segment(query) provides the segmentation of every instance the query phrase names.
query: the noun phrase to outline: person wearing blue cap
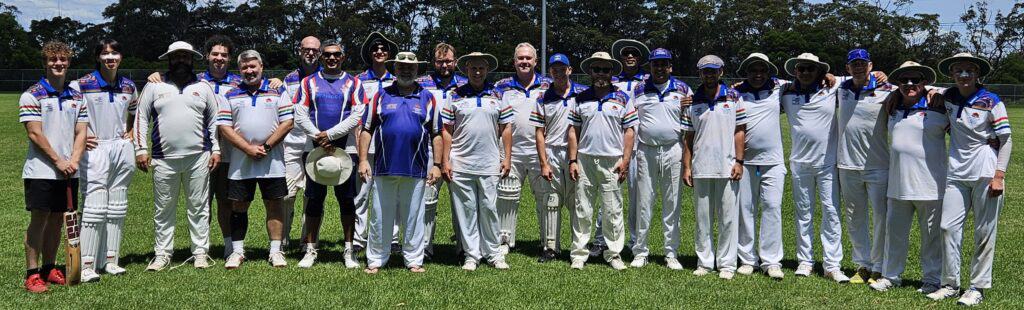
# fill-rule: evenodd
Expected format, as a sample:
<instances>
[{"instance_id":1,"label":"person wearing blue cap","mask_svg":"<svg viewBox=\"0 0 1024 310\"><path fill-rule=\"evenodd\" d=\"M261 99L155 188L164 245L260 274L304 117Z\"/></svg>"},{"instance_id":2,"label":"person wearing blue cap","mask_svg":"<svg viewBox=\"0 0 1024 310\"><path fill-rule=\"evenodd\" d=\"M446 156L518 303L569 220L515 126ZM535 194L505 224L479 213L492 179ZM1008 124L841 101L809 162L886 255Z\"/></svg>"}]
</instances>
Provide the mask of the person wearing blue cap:
<instances>
[{"instance_id":1,"label":"person wearing blue cap","mask_svg":"<svg viewBox=\"0 0 1024 310\"><path fill-rule=\"evenodd\" d=\"M630 267L639 268L647 265L649 253L647 238L650 231L652 213L660 191L662 204L662 222L666 265L672 270L681 270L682 267L677 258L677 249L679 245L680 191L680 178L682 166L682 147L680 138L683 134L681 122L681 113L684 107L690 104L692 91L686 83L672 76L672 53L663 48L658 48L651 53L649 59L650 77L634 90L634 103L638 112L639 122L637 131L636 172L635 182L631 183L630 192L635 193L637 204L629 206L636 211L630 213L635 215L629 219L636 232L632 246L633 260Z\"/></svg>"},{"instance_id":2,"label":"person wearing blue cap","mask_svg":"<svg viewBox=\"0 0 1024 310\"><path fill-rule=\"evenodd\" d=\"M839 84L839 106L837 111L838 133L837 163L847 230L852 246L853 262L858 266L849 283L858 284L875 281L880 277L885 241L887 200L886 196L888 177L889 160L888 137L886 132L887 118L880 117L886 98L897 89L894 85L880 81L871 73L873 65L868 52L862 48L849 51L846 69L851 78Z\"/></svg>"},{"instance_id":3,"label":"person wearing blue cap","mask_svg":"<svg viewBox=\"0 0 1024 310\"><path fill-rule=\"evenodd\" d=\"M559 53L550 57L548 69L552 81L549 88L538 98L530 115L530 122L535 127L536 145L541 177L545 180L537 183L531 183L531 187L536 189L542 199L535 201L539 209L539 223L542 248L538 262L546 262L555 259L560 248L559 235L560 237L561 210L564 206L573 214L575 214L576 183L570 178L567 157L567 129L570 124L569 113L576 105L576 96L588 87L571 81L572 67L567 55ZM570 215L570 220L575 222L575 217Z\"/></svg>"},{"instance_id":4,"label":"person wearing blue cap","mask_svg":"<svg viewBox=\"0 0 1024 310\"><path fill-rule=\"evenodd\" d=\"M717 55L706 55L699 60L697 66L699 70L702 84L695 90L693 103L684 110L680 122L684 135L682 180L686 185L694 188L694 200L696 220L695 243L698 265L693 274L697 276L707 275L717 267L720 279L731 280L736 271L738 240L738 205L736 199L739 189L739 181L742 176L746 125L747 121L743 100L736 91L721 81L724 63ZM713 217L717 222L717 246L713 249Z\"/></svg>"}]
</instances>

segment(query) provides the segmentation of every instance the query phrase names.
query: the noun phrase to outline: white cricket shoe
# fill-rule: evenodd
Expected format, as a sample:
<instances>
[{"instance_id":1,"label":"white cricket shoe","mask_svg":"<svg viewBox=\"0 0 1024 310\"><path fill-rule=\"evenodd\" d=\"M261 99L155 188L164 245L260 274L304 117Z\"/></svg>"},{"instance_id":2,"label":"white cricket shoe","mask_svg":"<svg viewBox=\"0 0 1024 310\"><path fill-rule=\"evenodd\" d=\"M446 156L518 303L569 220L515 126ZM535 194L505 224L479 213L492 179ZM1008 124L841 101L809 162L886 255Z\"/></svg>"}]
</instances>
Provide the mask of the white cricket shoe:
<instances>
[{"instance_id":1,"label":"white cricket shoe","mask_svg":"<svg viewBox=\"0 0 1024 310\"><path fill-rule=\"evenodd\" d=\"M245 259L244 254L235 252L233 252L227 258L224 267L229 270L239 268L242 263Z\"/></svg>"},{"instance_id":2,"label":"white cricket shoe","mask_svg":"<svg viewBox=\"0 0 1024 310\"><path fill-rule=\"evenodd\" d=\"M104 268L104 270L107 274L116 275L121 275L125 273L126 273L126 269L113 263L107 263Z\"/></svg>"},{"instance_id":3,"label":"white cricket shoe","mask_svg":"<svg viewBox=\"0 0 1024 310\"><path fill-rule=\"evenodd\" d=\"M732 271L720 271L719 274L719 278L721 279L728 280L732 280L734 277L734 272Z\"/></svg>"},{"instance_id":4,"label":"white cricket shoe","mask_svg":"<svg viewBox=\"0 0 1024 310\"><path fill-rule=\"evenodd\" d=\"M809 277L813 271L813 265L809 264L800 264L796 270L794 275L805 277Z\"/></svg>"},{"instance_id":5,"label":"white cricket shoe","mask_svg":"<svg viewBox=\"0 0 1024 310\"><path fill-rule=\"evenodd\" d=\"M738 273L742 275L750 275L754 273L755 267L751 265L743 265L737 269L737 273Z\"/></svg>"},{"instance_id":6,"label":"white cricket shoe","mask_svg":"<svg viewBox=\"0 0 1024 310\"><path fill-rule=\"evenodd\" d=\"M80 279L82 283L94 282L98 282L100 279L100 275L94 270L96 269L89 267L91 268L85 268L81 270Z\"/></svg>"},{"instance_id":7,"label":"white cricket shoe","mask_svg":"<svg viewBox=\"0 0 1024 310\"><path fill-rule=\"evenodd\" d=\"M310 268L315 262L317 258L317 250L312 248L308 248L304 256L297 265L300 268Z\"/></svg>"},{"instance_id":8,"label":"white cricket shoe","mask_svg":"<svg viewBox=\"0 0 1024 310\"><path fill-rule=\"evenodd\" d=\"M346 268L351 269L359 268L360 264L355 256L354 250L350 248L346 248L344 251L343 256L344 263Z\"/></svg>"},{"instance_id":9,"label":"white cricket shoe","mask_svg":"<svg viewBox=\"0 0 1024 310\"><path fill-rule=\"evenodd\" d=\"M975 306L979 304L983 301L983 296L982 291L972 288L963 293L957 302L958 305L971 306Z\"/></svg>"},{"instance_id":10,"label":"white cricket shoe","mask_svg":"<svg viewBox=\"0 0 1024 310\"><path fill-rule=\"evenodd\" d=\"M165 269L170 263L170 255L158 255L153 258L145 270L150 271L161 271Z\"/></svg>"},{"instance_id":11,"label":"white cricket shoe","mask_svg":"<svg viewBox=\"0 0 1024 310\"><path fill-rule=\"evenodd\" d=\"M674 270L682 270L683 268L682 266L676 257L666 257L665 260L666 265L669 269Z\"/></svg>"},{"instance_id":12,"label":"white cricket shoe","mask_svg":"<svg viewBox=\"0 0 1024 310\"><path fill-rule=\"evenodd\" d=\"M850 278L844 274L841 270L838 269L833 271L825 273L825 277L833 280L838 283L848 283L850 280Z\"/></svg>"},{"instance_id":13,"label":"white cricket shoe","mask_svg":"<svg viewBox=\"0 0 1024 310\"><path fill-rule=\"evenodd\" d=\"M616 257L609 261L610 266L614 269L617 270L622 270L627 269L627 267L620 257Z\"/></svg>"},{"instance_id":14,"label":"white cricket shoe","mask_svg":"<svg viewBox=\"0 0 1024 310\"><path fill-rule=\"evenodd\" d=\"M633 261L630 263L630 267L637 268L641 268L645 266L646 266L648 259L647 261L647 256L636 256L638 257L634 257Z\"/></svg>"},{"instance_id":15,"label":"white cricket shoe","mask_svg":"<svg viewBox=\"0 0 1024 310\"><path fill-rule=\"evenodd\" d=\"M194 259L193 264L194 268L203 269L205 269L211 267L211 259L209 255L203 254L197 254L193 256Z\"/></svg>"},{"instance_id":16,"label":"white cricket shoe","mask_svg":"<svg viewBox=\"0 0 1024 310\"><path fill-rule=\"evenodd\" d=\"M478 262L476 260L467 257L464 262L462 269L468 271L474 271L476 270L478 266Z\"/></svg>"},{"instance_id":17,"label":"white cricket shoe","mask_svg":"<svg viewBox=\"0 0 1024 310\"><path fill-rule=\"evenodd\" d=\"M510 268L510 267L504 259L499 259L492 262L493 267L500 270L506 270Z\"/></svg>"},{"instance_id":18,"label":"white cricket shoe","mask_svg":"<svg viewBox=\"0 0 1024 310\"><path fill-rule=\"evenodd\" d=\"M285 260L284 253L280 251L269 254L268 259L268 260L272 266L273 267L278 268L282 268L287 266L287 261Z\"/></svg>"},{"instance_id":19,"label":"white cricket shoe","mask_svg":"<svg viewBox=\"0 0 1024 310\"><path fill-rule=\"evenodd\" d=\"M697 267L697 269L693 271L693 275L698 276L705 276L709 274L710 272L709 270L703 267Z\"/></svg>"},{"instance_id":20,"label":"white cricket shoe","mask_svg":"<svg viewBox=\"0 0 1024 310\"><path fill-rule=\"evenodd\" d=\"M575 259L573 260L572 261L570 267L573 269L581 270L584 268L585 264L585 260Z\"/></svg>"},{"instance_id":21,"label":"white cricket shoe","mask_svg":"<svg viewBox=\"0 0 1024 310\"><path fill-rule=\"evenodd\" d=\"M771 266L767 268L767 273L770 278L777 280L781 280L784 278L784 274L780 267L778 266Z\"/></svg>"},{"instance_id":22,"label":"white cricket shoe","mask_svg":"<svg viewBox=\"0 0 1024 310\"><path fill-rule=\"evenodd\" d=\"M952 298L958 296L960 292L959 288L955 288L947 285L940 288L936 291L926 295L928 298L936 301L941 300L948 298Z\"/></svg>"},{"instance_id":23,"label":"white cricket shoe","mask_svg":"<svg viewBox=\"0 0 1024 310\"><path fill-rule=\"evenodd\" d=\"M896 285L886 278L882 278L877 280L873 283L869 285L869 287L875 290L880 292L884 292L893 287L896 286Z\"/></svg>"}]
</instances>

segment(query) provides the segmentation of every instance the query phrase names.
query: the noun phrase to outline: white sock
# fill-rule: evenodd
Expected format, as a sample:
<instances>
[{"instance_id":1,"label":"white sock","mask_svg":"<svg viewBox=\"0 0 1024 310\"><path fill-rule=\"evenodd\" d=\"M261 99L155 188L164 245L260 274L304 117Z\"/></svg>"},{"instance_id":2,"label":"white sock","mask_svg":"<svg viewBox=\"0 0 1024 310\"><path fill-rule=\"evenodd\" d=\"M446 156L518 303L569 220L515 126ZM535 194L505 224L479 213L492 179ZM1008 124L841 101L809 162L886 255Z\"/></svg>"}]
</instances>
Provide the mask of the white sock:
<instances>
[{"instance_id":1,"label":"white sock","mask_svg":"<svg viewBox=\"0 0 1024 310\"><path fill-rule=\"evenodd\" d=\"M348 250L353 249L353 246L351 241L348 241L344 243L344 246L347 251Z\"/></svg>"},{"instance_id":2,"label":"white sock","mask_svg":"<svg viewBox=\"0 0 1024 310\"><path fill-rule=\"evenodd\" d=\"M282 241L280 240L271 240L270 243L270 253L276 253L281 251L281 247Z\"/></svg>"},{"instance_id":3,"label":"white sock","mask_svg":"<svg viewBox=\"0 0 1024 310\"><path fill-rule=\"evenodd\" d=\"M232 248L234 253L243 254L244 252L244 241L232 241L231 244L232 244Z\"/></svg>"},{"instance_id":4,"label":"white sock","mask_svg":"<svg viewBox=\"0 0 1024 310\"><path fill-rule=\"evenodd\" d=\"M312 250L316 250L316 244L314 243L306 243L306 247L307 251Z\"/></svg>"}]
</instances>

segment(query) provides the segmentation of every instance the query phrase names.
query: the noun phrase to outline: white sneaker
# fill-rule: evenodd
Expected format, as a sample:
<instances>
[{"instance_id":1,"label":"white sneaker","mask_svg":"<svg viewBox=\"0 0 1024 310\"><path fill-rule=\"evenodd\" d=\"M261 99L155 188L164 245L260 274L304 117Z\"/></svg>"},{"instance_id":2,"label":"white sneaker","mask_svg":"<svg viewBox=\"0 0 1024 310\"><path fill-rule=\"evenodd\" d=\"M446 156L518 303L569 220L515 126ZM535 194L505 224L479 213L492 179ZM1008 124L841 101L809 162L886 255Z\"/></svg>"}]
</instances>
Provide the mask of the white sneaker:
<instances>
[{"instance_id":1,"label":"white sneaker","mask_svg":"<svg viewBox=\"0 0 1024 310\"><path fill-rule=\"evenodd\" d=\"M842 272L842 271L838 269L833 271L825 273L825 277L833 280L838 283L848 283L851 279Z\"/></svg>"},{"instance_id":2,"label":"white sneaker","mask_svg":"<svg viewBox=\"0 0 1024 310\"><path fill-rule=\"evenodd\" d=\"M226 269L235 269L239 267L245 259L244 255L240 253L234 252L228 256L224 265Z\"/></svg>"},{"instance_id":3,"label":"white sneaker","mask_svg":"<svg viewBox=\"0 0 1024 310\"><path fill-rule=\"evenodd\" d=\"M620 257L616 257L609 261L610 266L614 269L617 270L622 270L627 269L627 267Z\"/></svg>"},{"instance_id":4,"label":"white sneaker","mask_svg":"<svg viewBox=\"0 0 1024 310\"><path fill-rule=\"evenodd\" d=\"M80 279L82 283L94 282L98 282L100 279L100 275L96 272L94 268L85 268L81 270Z\"/></svg>"},{"instance_id":5,"label":"white sneaker","mask_svg":"<svg viewBox=\"0 0 1024 310\"><path fill-rule=\"evenodd\" d=\"M796 270L794 275L805 277L809 277L813 271L813 265L807 264L800 264Z\"/></svg>"},{"instance_id":6,"label":"white sneaker","mask_svg":"<svg viewBox=\"0 0 1024 310\"><path fill-rule=\"evenodd\" d=\"M885 278L882 278L877 280L873 283L869 285L869 287L877 291L884 292L891 288L895 286L889 279Z\"/></svg>"},{"instance_id":7,"label":"white sneaker","mask_svg":"<svg viewBox=\"0 0 1024 310\"><path fill-rule=\"evenodd\" d=\"M720 279L731 280L734 278L734 272L730 271L720 271L719 273L719 277Z\"/></svg>"},{"instance_id":8,"label":"white sneaker","mask_svg":"<svg viewBox=\"0 0 1024 310\"><path fill-rule=\"evenodd\" d=\"M493 267L500 270L506 270L510 268L510 267L504 259L500 259L493 262L492 263Z\"/></svg>"},{"instance_id":9,"label":"white sneaker","mask_svg":"<svg viewBox=\"0 0 1024 310\"><path fill-rule=\"evenodd\" d=\"M647 263L647 257L645 256L636 256L638 257L634 257L634 258L630 264L630 267L636 268L640 268L644 267Z\"/></svg>"},{"instance_id":10,"label":"white sneaker","mask_svg":"<svg viewBox=\"0 0 1024 310\"><path fill-rule=\"evenodd\" d=\"M917 289L917 292L924 294L929 294L939 290L939 286L938 284L930 283L923 283L922 286Z\"/></svg>"},{"instance_id":11,"label":"white sneaker","mask_svg":"<svg viewBox=\"0 0 1024 310\"><path fill-rule=\"evenodd\" d=\"M353 249L349 248L344 249L343 257L344 263L346 268L352 269L359 268L360 264L355 256Z\"/></svg>"},{"instance_id":12,"label":"white sneaker","mask_svg":"<svg viewBox=\"0 0 1024 310\"><path fill-rule=\"evenodd\" d=\"M972 288L963 293L957 302L958 305L970 306L974 306L980 304L983 300L983 296L982 292L976 289Z\"/></svg>"},{"instance_id":13,"label":"white sneaker","mask_svg":"<svg viewBox=\"0 0 1024 310\"><path fill-rule=\"evenodd\" d=\"M477 261L471 258L466 258L462 267L463 270L470 271L474 271L476 270L478 265Z\"/></svg>"},{"instance_id":14,"label":"white sneaker","mask_svg":"<svg viewBox=\"0 0 1024 310\"><path fill-rule=\"evenodd\" d=\"M287 261L285 260L284 253L280 251L272 253L268 256L268 260L272 266L278 268L282 268L287 266Z\"/></svg>"},{"instance_id":15,"label":"white sneaker","mask_svg":"<svg viewBox=\"0 0 1024 310\"><path fill-rule=\"evenodd\" d=\"M581 260L575 259L573 260L572 261L570 267L573 269L581 270L584 268L585 264L585 260Z\"/></svg>"},{"instance_id":16,"label":"white sneaker","mask_svg":"<svg viewBox=\"0 0 1024 310\"><path fill-rule=\"evenodd\" d=\"M960 292L958 288L956 288L947 285L940 288L936 291L926 295L930 299L937 301L958 296Z\"/></svg>"},{"instance_id":17,"label":"white sneaker","mask_svg":"<svg viewBox=\"0 0 1024 310\"><path fill-rule=\"evenodd\" d=\"M307 249L304 256L297 265L300 268L309 268L315 263L318 254L316 249Z\"/></svg>"},{"instance_id":18,"label":"white sneaker","mask_svg":"<svg viewBox=\"0 0 1024 310\"><path fill-rule=\"evenodd\" d=\"M203 269L209 268L211 265L210 258L208 255L204 254L197 254L193 256L194 260L193 264L194 268Z\"/></svg>"},{"instance_id":19,"label":"white sneaker","mask_svg":"<svg viewBox=\"0 0 1024 310\"><path fill-rule=\"evenodd\" d=\"M126 273L126 269L117 265L113 263L107 263L104 268L104 270L107 274L116 275L121 275L125 273Z\"/></svg>"},{"instance_id":20,"label":"white sneaker","mask_svg":"<svg viewBox=\"0 0 1024 310\"><path fill-rule=\"evenodd\" d=\"M158 255L153 258L145 270L150 271L161 271L165 269L170 263L170 255Z\"/></svg>"},{"instance_id":21,"label":"white sneaker","mask_svg":"<svg viewBox=\"0 0 1024 310\"><path fill-rule=\"evenodd\" d=\"M736 272L743 275L750 275L754 273L755 267L751 265L742 265L742 266L738 268Z\"/></svg>"},{"instance_id":22,"label":"white sneaker","mask_svg":"<svg viewBox=\"0 0 1024 310\"><path fill-rule=\"evenodd\" d=\"M674 270L682 270L683 268L682 266L676 257L666 257L665 260L666 265L669 269Z\"/></svg>"},{"instance_id":23,"label":"white sneaker","mask_svg":"<svg viewBox=\"0 0 1024 310\"><path fill-rule=\"evenodd\" d=\"M784 274L780 267L778 266L771 266L767 268L767 273L770 278L777 280L781 280L784 278Z\"/></svg>"},{"instance_id":24,"label":"white sneaker","mask_svg":"<svg viewBox=\"0 0 1024 310\"><path fill-rule=\"evenodd\" d=\"M697 269L693 271L693 275L698 276L704 276L709 274L710 272L709 270L703 267L697 267Z\"/></svg>"}]
</instances>

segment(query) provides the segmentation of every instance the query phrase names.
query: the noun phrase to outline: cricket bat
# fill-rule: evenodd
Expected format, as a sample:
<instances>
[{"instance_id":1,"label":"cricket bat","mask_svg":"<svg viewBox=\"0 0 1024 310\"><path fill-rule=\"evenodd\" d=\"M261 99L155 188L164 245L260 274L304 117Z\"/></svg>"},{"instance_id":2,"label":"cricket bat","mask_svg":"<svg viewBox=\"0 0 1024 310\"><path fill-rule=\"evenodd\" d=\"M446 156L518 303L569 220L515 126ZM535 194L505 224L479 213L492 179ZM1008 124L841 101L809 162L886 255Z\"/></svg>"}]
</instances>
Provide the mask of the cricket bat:
<instances>
[{"instance_id":1,"label":"cricket bat","mask_svg":"<svg viewBox=\"0 0 1024 310\"><path fill-rule=\"evenodd\" d=\"M79 239L80 230L78 214L73 202L74 200L71 182L69 182L66 190L67 210L64 214L66 238L67 243L65 247L67 255L65 262L66 266L66 275L67 285L75 285L81 282L81 262L80 237Z\"/></svg>"}]
</instances>

